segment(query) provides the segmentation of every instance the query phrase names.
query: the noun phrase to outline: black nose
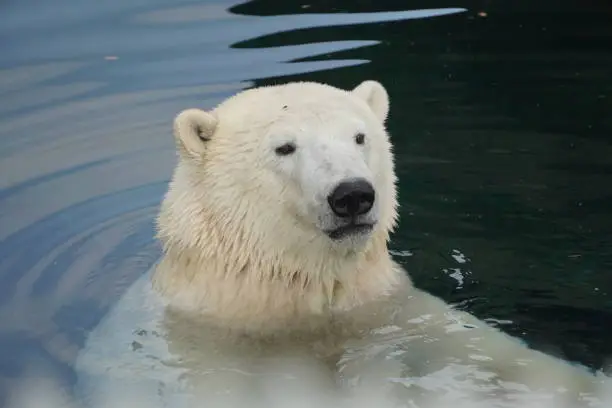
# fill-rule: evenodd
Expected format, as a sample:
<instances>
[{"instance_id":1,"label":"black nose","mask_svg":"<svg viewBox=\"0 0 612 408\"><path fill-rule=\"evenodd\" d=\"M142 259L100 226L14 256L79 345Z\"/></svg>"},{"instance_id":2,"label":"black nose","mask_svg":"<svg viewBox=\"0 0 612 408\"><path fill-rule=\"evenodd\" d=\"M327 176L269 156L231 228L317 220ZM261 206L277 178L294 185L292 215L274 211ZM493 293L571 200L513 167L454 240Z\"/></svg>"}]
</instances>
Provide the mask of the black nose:
<instances>
[{"instance_id":1,"label":"black nose","mask_svg":"<svg viewBox=\"0 0 612 408\"><path fill-rule=\"evenodd\" d=\"M333 212L340 217L354 217L368 212L372 208L375 198L375 192L371 184L367 181L363 179L356 179L349 181L341 182L328 197L328 202Z\"/></svg>"}]
</instances>

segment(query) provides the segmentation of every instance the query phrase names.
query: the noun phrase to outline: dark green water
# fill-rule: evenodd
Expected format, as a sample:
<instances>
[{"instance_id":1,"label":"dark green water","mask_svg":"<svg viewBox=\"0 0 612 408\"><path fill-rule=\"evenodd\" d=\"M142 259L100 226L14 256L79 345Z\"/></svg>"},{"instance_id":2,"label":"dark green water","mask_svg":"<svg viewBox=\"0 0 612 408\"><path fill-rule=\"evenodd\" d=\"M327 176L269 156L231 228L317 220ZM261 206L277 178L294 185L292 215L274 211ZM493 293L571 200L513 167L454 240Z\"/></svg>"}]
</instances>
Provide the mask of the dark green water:
<instances>
[{"instance_id":1,"label":"dark green water","mask_svg":"<svg viewBox=\"0 0 612 408\"><path fill-rule=\"evenodd\" d=\"M153 220L175 162L170 123L175 113L188 106L210 107L238 90L252 86L296 80L316 80L348 88L370 77L384 83L391 95L390 130L395 147L400 185L401 223L391 242L397 258L408 268L416 284L484 318L488 318L537 347L598 368L612 353L612 174L612 5L604 1L314 1L255 1L238 5L228 1L116 0L92 3L73 0L50 2L27 0L0 3L0 362L0 406L4 392L27 377L36 376L40 367L71 384L75 375L71 367L85 336L128 285L155 262L160 251L153 237ZM466 12L409 20L407 10L465 7Z\"/></svg>"}]
</instances>

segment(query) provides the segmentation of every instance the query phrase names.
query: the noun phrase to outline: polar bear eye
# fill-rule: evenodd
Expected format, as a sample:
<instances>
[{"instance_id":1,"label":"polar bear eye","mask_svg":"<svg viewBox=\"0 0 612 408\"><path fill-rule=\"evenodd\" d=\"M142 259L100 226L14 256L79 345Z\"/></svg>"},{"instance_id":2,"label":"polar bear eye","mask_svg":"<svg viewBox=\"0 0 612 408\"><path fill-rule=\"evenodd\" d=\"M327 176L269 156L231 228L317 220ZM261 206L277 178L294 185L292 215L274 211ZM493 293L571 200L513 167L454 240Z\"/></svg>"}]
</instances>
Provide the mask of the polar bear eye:
<instances>
[{"instance_id":1,"label":"polar bear eye","mask_svg":"<svg viewBox=\"0 0 612 408\"><path fill-rule=\"evenodd\" d=\"M296 148L295 144L291 143L287 143L280 146L275 149L276 154L280 156L284 156L289 155L295 152Z\"/></svg>"},{"instance_id":2,"label":"polar bear eye","mask_svg":"<svg viewBox=\"0 0 612 408\"><path fill-rule=\"evenodd\" d=\"M365 136L363 133L359 133L355 136L355 140L356 144L361 145L363 145L365 141Z\"/></svg>"}]
</instances>

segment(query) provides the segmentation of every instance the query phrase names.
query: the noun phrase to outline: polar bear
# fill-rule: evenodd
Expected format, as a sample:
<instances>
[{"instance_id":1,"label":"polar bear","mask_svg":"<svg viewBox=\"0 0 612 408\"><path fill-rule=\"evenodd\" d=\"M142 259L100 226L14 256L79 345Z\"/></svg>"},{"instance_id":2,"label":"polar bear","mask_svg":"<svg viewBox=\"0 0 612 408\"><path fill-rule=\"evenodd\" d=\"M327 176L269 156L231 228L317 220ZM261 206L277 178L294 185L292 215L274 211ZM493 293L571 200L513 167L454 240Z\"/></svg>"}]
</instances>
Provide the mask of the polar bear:
<instances>
[{"instance_id":1,"label":"polar bear","mask_svg":"<svg viewBox=\"0 0 612 408\"><path fill-rule=\"evenodd\" d=\"M311 402L315 406L371 406L438 407L446 401L456 407L464 400L468 406L507 407L553 407L596 406L606 378L532 349L474 317L413 286L408 274L393 261L386 246L397 219L396 179L391 144L384 124L389 110L389 95L381 84L370 79L347 91L319 83L301 82L255 88L238 93L211 110L187 109L176 116L173 128L179 159L158 216L158 234L164 253L156 269L133 286L101 325L92 332L77 365L86 400L93 404L113 397L134 395L147 406L273 406L281 391L293 390L292 399L277 406Z\"/></svg>"}]
</instances>

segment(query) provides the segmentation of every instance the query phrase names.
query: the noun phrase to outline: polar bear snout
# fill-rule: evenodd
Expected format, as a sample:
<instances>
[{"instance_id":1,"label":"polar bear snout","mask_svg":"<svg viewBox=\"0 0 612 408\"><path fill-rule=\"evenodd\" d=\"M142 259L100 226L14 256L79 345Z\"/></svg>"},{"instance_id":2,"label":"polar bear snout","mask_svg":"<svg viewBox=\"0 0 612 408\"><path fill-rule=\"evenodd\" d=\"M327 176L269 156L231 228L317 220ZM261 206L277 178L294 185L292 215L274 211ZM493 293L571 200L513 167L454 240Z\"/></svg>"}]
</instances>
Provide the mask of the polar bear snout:
<instances>
[{"instance_id":1,"label":"polar bear snout","mask_svg":"<svg viewBox=\"0 0 612 408\"><path fill-rule=\"evenodd\" d=\"M333 241L339 241L351 237L353 242L354 238L367 239L377 222L377 215L374 207L376 195L375 190L372 184L364 178L350 178L341 181L333 187L331 193L327 196L328 214L325 220L323 230Z\"/></svg>"},{"instance_id":2,"label":"polar bear snout","mask_svg":"<svg viewBox=\"0 0 612 408\"><path fill-rule=\"evenodd\" d=\"M364 179L360 178L340 182L327 198L330 207L334 214L342 218L353 218L367 213L372 209L375 198L375 191L371 183Z\"/></svg>"}]
</instances>

